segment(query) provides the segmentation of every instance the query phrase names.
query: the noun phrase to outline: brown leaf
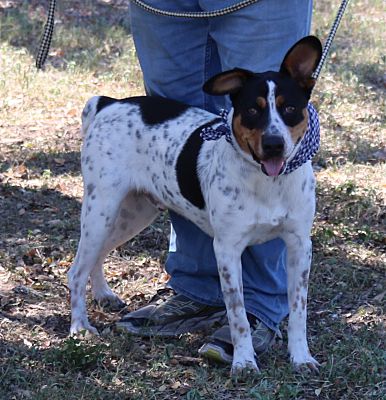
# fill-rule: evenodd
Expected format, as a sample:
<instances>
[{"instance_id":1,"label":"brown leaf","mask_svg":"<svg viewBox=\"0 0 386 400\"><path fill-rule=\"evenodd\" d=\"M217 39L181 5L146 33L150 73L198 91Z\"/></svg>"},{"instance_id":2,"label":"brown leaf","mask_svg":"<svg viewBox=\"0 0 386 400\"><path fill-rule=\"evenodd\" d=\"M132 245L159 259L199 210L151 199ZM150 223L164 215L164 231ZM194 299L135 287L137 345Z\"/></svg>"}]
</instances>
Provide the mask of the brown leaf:
<instances>
[{"instance_id":1,"label":"brown leaf","mask_svg":"<svg viewBox=\"0 0 386 400\"><path fill-rule=\"evenodd\" d=\"M54 161L57 165L62 166L65 164L66 160L62 158L54 158Z\"/></svg>"}]
</instances>

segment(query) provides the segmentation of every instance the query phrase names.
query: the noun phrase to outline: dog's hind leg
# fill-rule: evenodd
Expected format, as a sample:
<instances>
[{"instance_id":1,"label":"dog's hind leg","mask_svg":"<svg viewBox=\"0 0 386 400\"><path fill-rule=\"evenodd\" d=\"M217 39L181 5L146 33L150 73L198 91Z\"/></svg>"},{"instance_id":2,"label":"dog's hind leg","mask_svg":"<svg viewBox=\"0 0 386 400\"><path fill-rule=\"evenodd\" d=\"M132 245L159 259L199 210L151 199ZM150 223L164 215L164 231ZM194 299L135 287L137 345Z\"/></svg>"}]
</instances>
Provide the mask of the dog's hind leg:
<instances>
[{"instance_id":1,"label":"dog's hind leg","mask_svg":"<svg viewBox=\"0 0 386 400\"><path fill-rule=\"evenodd\" d=\"M93 292L102 291L102 295L98 299L108 296L115 296L109 288L105 280L102 269L102 264L108 252L137 233L150 223L158 213L157 209L148 202L142 213L136 210L136 217L132 222L127 219L127 226L123 227L123 221L127 204L137 204L138 200L133 201L133 194L121 193L115 191L113 196L108 190L101 191L93 187L88 187L82 207L81 226L81 237L75 261L68 274L69 286L71 293L71 306L72 310L71 327L71 333L87 330L97 334L96 329L91 326L88 321L86 307L86 287L89 276L93 273L92 282L94 287Z\"/></svg>"},{"instance_id":2,"label":"dog's hind leg","mask_svg":"<svg viewBox=\"0 0 386 400\"><path fill-rule=\"evenodd\" d=\"M111 233L108 237L103 252L105 256L112 250L126 242L140 232L152 222L159 213L159 211L154 205L150 203L145 195L133 192L129 192L121 203L115 220L113 225L113 229ZM103 260L99 260L91 272L91 286L94 299L100 304L113 310L120 310L125 304L111 289L107 283L103 271Z\"/></svg>"}]
</instances>

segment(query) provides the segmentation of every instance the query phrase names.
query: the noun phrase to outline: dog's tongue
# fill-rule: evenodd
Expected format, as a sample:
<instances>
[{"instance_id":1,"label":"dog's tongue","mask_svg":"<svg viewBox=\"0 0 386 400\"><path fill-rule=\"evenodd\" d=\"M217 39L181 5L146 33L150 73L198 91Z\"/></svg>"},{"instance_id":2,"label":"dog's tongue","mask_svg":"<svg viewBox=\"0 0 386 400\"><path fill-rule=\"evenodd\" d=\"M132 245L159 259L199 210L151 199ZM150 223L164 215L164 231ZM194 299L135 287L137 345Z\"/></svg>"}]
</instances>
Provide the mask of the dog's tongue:
<instances>
[{"instance_id":1,"label":"dog's tongue","mask_svg":"<svg viewBox=\"0 0 386 400\"><path fill-rule=\"evenodd\" d=\"M261 161L261 162L264 166L266 172L268 176L277 176L279 175L284 164L284 160L280 158L275 158L277 159L270 159L265 161Z\"/></svg>"}]
</instances>

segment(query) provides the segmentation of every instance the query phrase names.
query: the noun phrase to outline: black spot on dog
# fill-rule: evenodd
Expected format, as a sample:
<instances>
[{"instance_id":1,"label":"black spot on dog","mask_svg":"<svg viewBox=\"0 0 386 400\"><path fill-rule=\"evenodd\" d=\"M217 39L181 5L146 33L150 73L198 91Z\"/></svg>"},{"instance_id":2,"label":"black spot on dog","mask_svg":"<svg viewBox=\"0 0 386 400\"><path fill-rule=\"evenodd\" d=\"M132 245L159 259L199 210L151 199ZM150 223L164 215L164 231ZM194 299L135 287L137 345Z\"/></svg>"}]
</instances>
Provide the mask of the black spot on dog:
<instances>
[{"instance_id":1,"label":"black spot on dog","mask_svg":"<svg viewBox=\"0 0 386 400\"><path fill-rule=\"evenodd\" d=\"M302 183L301 189L303 193L304 192L306 185L307 181L305 179Z\"/></svg>"},{"instance_id":2,"label":"black spot on dog","mask_svg":"<svg viewBox=\"0 0 386 400\"><path fill-rule=\"evenodd\" d=\"M223 191L224 196L229 196L231 193L232 192L232 188L228 186L226 186Z\"/></svg>"},{"instance_id":3,"label":"black spot on dog","mask_svg":"<svg viewBox=\"0 0 386 400\"><path fill-rule=\"evenodd\" d=\"M146 125L153 125L160 124L166 121L176 118L184 113L190 106L173 100L155 96L141 96L122 99L116 99L105 96L101 96L96 107L96 113L100 112L104 108L115 103L126 104L124 103L139 105L141 115L143 120Z\"/></svg>"},{"instance_id":4,"label":"black spot on dog","mask_svg":"<svg viewBox=\"0 0 386 400\"><path fill-rule=\"evenodd\" d=\"M100 112L101 110L110 105L113 104L119 100L105 96L100 96L98 103L96 107L96 114Z\"/></svg>"},{"instance_id":5,"label":"black spot on dog","mask_svg":"<svg viewBox=\"0 0 386 400\"><path fill-rule=\"evenodd\" d=\"M170 191L166 185L164 185L164 189L167 194L168 194L170 198L174 198L174 194Z\"/></svg>"},{"instance_id":6,"label":"black spot on dog","mask_svg":"<svg viewBox=\"0 0 386 400\"><path fill-rule=\"evenodd\" d=\"M200 133L206 126L211 125L214 121L211 122L204 125L195 130L190 136L186 142L178 158L176 165L176 169L177 181L182 195L193 205L200 209L205 209L205 202L201 188L197 170L197 159L203 143L203 139L201 138Z\"/></svg>"},{"instance_id":7,"label":"black spot on dog","mask_svg":"<svg viewBox=\"0 0 386 400\"><path fill-rule=\"evenodd\" d=\"M91 183L87 185L87 194L90 195L92 194L95 189L96 186L93 184Z\"/></svg>"}]
</instances>

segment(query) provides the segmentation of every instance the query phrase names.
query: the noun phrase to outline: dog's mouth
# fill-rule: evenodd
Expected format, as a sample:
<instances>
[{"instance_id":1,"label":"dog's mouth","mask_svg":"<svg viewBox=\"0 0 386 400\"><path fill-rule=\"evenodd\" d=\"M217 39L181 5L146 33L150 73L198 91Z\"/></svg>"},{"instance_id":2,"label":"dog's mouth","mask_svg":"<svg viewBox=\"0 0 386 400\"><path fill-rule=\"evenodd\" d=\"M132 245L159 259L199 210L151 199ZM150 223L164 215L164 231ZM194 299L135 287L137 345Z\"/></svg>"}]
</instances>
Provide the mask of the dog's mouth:
<instances>
[{"instance_id":1,"label":"dog's mouth","mask_svg":"<svg viewBox=\"0 0 386 400\"><path fill-rule=\"evenodd\" d=\"M247 143L250 152L254 161L261 165L262 172L268 176L272 177L276 177L283 173L286 167L286 163L284 158L282 157L274 157L264 160L259 160L259 159L253 150L249 143Z\"/></svg>"},{"instance_id":2,"label":"dog's mouth","mask_svg":"<svg viewBox=\"0 0 386 400\"><path fill-rule=\"evenodd\" d=\"M282 158L271 158L273 159L266 160L262 160L261 163L262 172L269 176L274 177L278 176L284 171L285 167L285 160Z\"/></svg>"}]
</instances>

